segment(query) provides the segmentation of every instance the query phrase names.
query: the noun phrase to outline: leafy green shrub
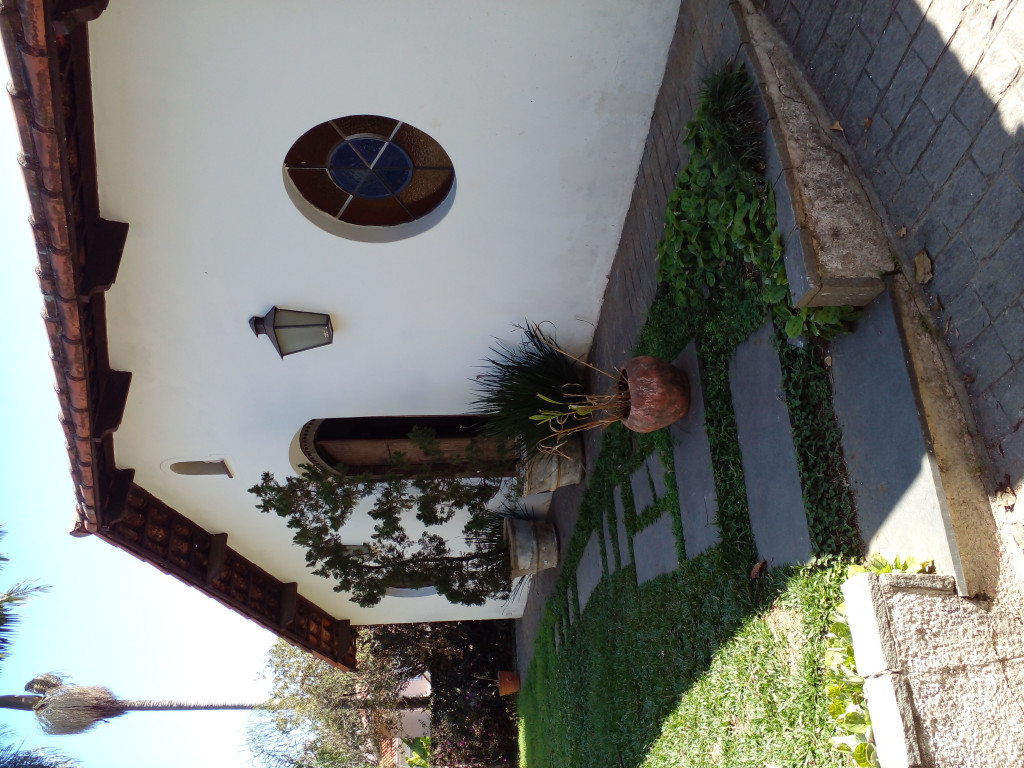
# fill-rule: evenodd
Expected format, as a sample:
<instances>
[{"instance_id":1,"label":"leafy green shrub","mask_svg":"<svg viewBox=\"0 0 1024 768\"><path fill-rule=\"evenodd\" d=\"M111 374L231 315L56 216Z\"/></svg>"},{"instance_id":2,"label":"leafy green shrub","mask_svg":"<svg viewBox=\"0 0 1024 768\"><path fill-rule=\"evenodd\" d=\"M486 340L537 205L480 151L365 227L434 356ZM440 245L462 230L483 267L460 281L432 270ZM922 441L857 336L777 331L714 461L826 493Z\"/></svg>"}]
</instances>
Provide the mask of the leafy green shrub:
<instances>
[{"instance_id":1,"label":"leafy green shrub","mask_svg":"<svg viewBox=\"0 0 1024 768\"><path fill-rule=\"evenodd\" d=\"M430 765L474 768L516 764L518 747L514 697L499 697L496 679L498 669L513 669L515 665L513 622L507 621L470 621L457 623L465 638L464 651L459 659L439 657L431 664L430 673L432 688Z\"/></svg>"},{"instance_id":2,"label":"leafy green shrub","mask_svg":"<svg viewBox=\"0 0 1024 768\"><path fill-rule=\"evenodd\" d=\"M658 244L659 279L669 285L675 301L681 306L698 306L720 279L725 268L738 261L744 263L746 287L758 290L762 300L771 308L779 324L791 338L803 335L830 337L843 330L856 313L851 307L792 307L775 212L774 192L763 176L764 164L761 155L761 126L755 118L752 97L752 83L741 64L731 63L707 80L699 102L696 119L690 122L685 143L689 153L688 166L680 173L669 202L664 239Z\"/></svg>"}]
</instances>

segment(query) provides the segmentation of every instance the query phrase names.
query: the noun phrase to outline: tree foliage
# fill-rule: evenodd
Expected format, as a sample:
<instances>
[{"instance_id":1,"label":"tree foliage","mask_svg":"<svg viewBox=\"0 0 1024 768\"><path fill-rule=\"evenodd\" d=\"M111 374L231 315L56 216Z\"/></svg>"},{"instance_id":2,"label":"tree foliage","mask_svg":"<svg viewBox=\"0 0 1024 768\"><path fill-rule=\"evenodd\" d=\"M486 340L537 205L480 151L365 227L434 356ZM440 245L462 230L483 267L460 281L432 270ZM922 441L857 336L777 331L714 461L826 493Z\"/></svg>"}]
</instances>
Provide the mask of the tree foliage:
<instances>
[{"instance_id":1,"label":"tree foliage","mask_svg":"<svg viewBox=\"0 0 1024 768\"><path fill-rule=\"evenodd\" d=\"M507 557L501 536L501 519L489 507L508 480L502 474L508 462L483 457L474 445L457 464L440 453L430 430L416 430L409 436L431 461L415 467L415 474L400 471L410 468L399 453L394 458L395 471L380 481L365 475L352 475L342 466L331 472L312 465L302 465L303 475L278 483L271 473L264 473L259 484L248 489L259 498L258 510L283 517L294 532L293 541L306 549L306 560L316 574L335 581L335 591L351 593L353 600L365 608L379 603L389 587L419 588L431 585L452 602L477 606L490 597L507 597L510 585ZM341 530L357 509L364 509L376 523L368 550L346 545ZM469 517L462 531L465 547L456 547L432 529L450 522L460 512ZM412 512L424 528L417 538L405 526Z\"/></svg>"},{"instance_id":2,"label":"tree foliage","mask_svg":"<svg viewBox=\"0 0 1024 768\"><path fill-rule=\"evenodd\" d=\"M249 720L248 737L250 749L265 768L361 768L378 764L380 760L380 734L394 732L398 725L397 709L423 707L425 700L404 698L401 693L408 679L397 670L375 659L361 643L358 655L358 672L344 672L281 639L271 648L265 673L271 680L271 702L266 709Z\"/></svg>"}]
</instances>

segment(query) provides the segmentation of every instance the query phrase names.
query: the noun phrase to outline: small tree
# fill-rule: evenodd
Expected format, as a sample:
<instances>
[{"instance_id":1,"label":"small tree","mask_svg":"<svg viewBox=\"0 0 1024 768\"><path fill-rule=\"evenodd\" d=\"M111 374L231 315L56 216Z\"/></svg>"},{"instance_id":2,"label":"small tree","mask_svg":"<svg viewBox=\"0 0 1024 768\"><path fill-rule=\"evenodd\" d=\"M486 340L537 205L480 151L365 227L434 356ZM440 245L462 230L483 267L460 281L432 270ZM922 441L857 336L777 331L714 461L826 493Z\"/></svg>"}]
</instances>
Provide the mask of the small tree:
<instances>
[{"instance_id":1,"label":"small tree","mask_svg":"<svg viewBox=\"0 0 1024 768\"><path fill-rule=\"evenodd\" d=\"M264 709L251 718L247 731L250 749L265 768L362 768L379 764L381 759L380 742L382 734L395 732L398 726L397 710L423 708L429 706L429 697L404 697L400 695L407 681L398 671L371 654L366 643L360 643L357 672L344 672L280 639L270 650L266 673L271 681L271 699Z\"/></svg>"},{"instance_id":2,"label":"small tree","mask_svg":"<svg viewBox=\"0 0 1024 768\"><path fill-rule=\"evenodd\" d=\"M419 588L431 585L452 602L477 606L490 597L508 597L510 586L508 559L502 536L502 519L489 507L509 479L502 474L510 462L484 458L473 444L458 463L440 453L430 430L414 430L410 437L431 461L411 468L400 454L394 455L394 471L381 481L366 475L351 475L341 465L331 472L312 465L302 465L303 475L278 483L270 473L264 473L259 484L248 489L259 498L258 510L283 517L294 531L293 541L306 549L306 560L318 575L337 581L335 591L348 591L359 605L366 607L378 604L389 587ZM368 548L347 546L340 531L356 509L367 503L369 516L377 522ZM447 540L429 529L447 523L460 511L469 515L463 530L464 548L451 548ZM415 516L427 529L415 540L404 526L408 514L415 510Z\"/></svg>"}]
</instances>

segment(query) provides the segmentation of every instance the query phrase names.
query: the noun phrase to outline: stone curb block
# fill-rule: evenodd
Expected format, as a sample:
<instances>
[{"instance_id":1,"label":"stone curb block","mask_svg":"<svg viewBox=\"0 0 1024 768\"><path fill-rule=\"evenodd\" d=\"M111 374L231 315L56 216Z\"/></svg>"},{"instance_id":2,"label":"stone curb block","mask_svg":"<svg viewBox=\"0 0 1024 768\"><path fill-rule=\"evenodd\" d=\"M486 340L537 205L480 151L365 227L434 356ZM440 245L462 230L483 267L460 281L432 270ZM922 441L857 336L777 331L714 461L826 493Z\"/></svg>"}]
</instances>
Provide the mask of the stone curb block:
<instances>
[{"instance_id":1,"label":"stone curb block","mask_svg":"<svg viewBox=\"0 0 1024 768\"><path fill-rule=\"evenodd\" d=\"M897 591L939 596L956 594L954 576L934 574L909 574L896 572L887 574L863 573L850 578L842 586L852 636L858 674L865 678L864 689L880 763L887 768L923 768L910 686L900 662L892 630L887 598Z\"/></svg>"},{"instance_id":2,"label":"stone curb block","mask_svg":"<svg viewBox=\"0 0 1024 768\"><path fill-rule=\"evenodd\" d=\"M765 120L766 173L775 190L785 266L794 306L868 305L884 288L880 275L893 269L886 234L862 184L851 169L854 159L844 139L838 139L831 120L779 34L750 0L733 0L731 7L741 42L739 58L746 64L758 87L758 111Z\"/></svg>"}]
</instances>

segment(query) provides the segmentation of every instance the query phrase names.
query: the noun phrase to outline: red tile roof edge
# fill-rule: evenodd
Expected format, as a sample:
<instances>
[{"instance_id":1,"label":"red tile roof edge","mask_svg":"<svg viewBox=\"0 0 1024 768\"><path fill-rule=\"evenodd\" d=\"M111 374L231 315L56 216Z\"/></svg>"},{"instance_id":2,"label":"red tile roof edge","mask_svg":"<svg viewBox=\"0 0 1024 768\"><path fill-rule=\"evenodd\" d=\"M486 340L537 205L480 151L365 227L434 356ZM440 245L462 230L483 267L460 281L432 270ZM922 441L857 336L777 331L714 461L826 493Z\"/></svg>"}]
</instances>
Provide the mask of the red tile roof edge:
<instances>
[{"instance_id":1,"label":"red tile roof edge","mask_svg":"<svg viewBox=\"0 0 1024 768\"><path fill-rule=\"evenodd\" d=\"M37 271L44 302L43 317L49 338L59 403L77 504L76 531L97 531L97 483L95 453L100 447L94 443L90 414L90 384L87 373L82 311L78 289L80 282L73 245L71 192L64 185L64 169L68 144L63 132L63 120L58 120L59 106L51 48L55 47L55 39L49 37L44 0L5 0L0 6L0 31L11 72L10 94L22 146L21 162L31 208L31 222L39 261Z\"/></svg>"},{"instance_id":2,"label":"red tile roof edge","mask_svg":"<svg viewBox=\"0 0 1024 768\"><path fill-rule=\"evenodd\" d=\"M313 618L310 629L303 633L252 610L247 596L228 595L185 573L178 573L163 560L122 538L101 515L118 513L102 506L118 494L114 484L124 481L120 494L150 495L131 482L132 470L118 470L113 467L111 437L95 429L103 376L107 374L103 294L89 296L83 289L82 268L88 256L75 230L86 214L70 185L76 161L80 168L82 146L76 159L72 143L83 141L77 125L75 136L68 136L57 53L72 49L70 28L96 17L108 0L95 0L70 11L67 18L48 25L45 0L0 0L0 37L11 69L10 93L22 147L21 163L31 208L31 223L38 257L37 273L44 303L42 314L49 340L62 425L76 497L76 518L71 535L95 535L171 575L346 672L356 668L354 639L347 620L339 620L299 595L296 600ZM331 624L332 649L324 648L322 641L326 624ZM88 59L83 56L77 76L89 79ZM238 555L236 559L263 573L255 564Z\"/></svg>"}]
</instances>

